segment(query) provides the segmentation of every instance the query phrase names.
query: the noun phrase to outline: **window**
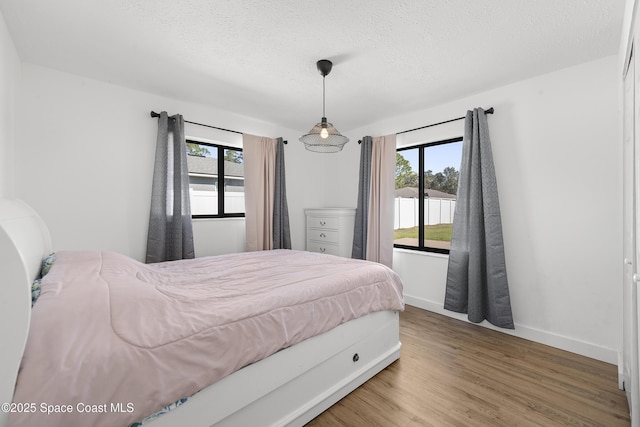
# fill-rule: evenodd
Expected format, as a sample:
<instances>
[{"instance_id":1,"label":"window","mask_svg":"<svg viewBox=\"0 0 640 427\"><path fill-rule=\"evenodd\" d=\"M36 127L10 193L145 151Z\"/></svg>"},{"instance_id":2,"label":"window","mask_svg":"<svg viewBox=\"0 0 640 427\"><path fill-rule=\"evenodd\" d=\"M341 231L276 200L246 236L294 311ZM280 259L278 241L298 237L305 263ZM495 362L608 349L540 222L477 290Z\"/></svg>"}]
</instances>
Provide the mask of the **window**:
<instances>
[{"instance_id":1,"label":"window","mask_svg":"<svg viewBox=\"0 0 640 427\"><path fill-rule=\"evenodd\" d=\"M244 170L242 149L213 144L198 142L187 140L187 156L189 175L189 187L192 218L244 217L245 212L244 197Z\"/></svg>"},{"instance_id":2,"label":"window","mask_svg":"<svg viewBox=\"0 0 640 427\"><path fill-rule=\"evenodd\" d=\"M394 247L442 253L449 253L462 150L462 137L404 148L397 150L396 161Z\"/></svg>"}]
</instances>

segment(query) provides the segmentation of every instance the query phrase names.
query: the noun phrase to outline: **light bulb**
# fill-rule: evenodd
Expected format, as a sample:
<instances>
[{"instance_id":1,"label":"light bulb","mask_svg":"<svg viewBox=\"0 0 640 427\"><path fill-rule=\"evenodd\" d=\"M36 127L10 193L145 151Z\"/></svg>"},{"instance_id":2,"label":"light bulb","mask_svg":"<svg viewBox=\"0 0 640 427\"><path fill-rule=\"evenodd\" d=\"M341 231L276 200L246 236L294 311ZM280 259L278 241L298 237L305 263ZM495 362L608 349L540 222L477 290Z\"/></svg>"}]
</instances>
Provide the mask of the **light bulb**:
<instances>
[{"instance_id":1,"label":"light bulb","mask_svg":"<svg viewBox=\"0 0 640 427\"><path fill-rule=\"evenodd\" d=\"M320 137L323 139L327 139L329 135L327 128L322 128L320 133Z\"/></svg>"}]
</instances>

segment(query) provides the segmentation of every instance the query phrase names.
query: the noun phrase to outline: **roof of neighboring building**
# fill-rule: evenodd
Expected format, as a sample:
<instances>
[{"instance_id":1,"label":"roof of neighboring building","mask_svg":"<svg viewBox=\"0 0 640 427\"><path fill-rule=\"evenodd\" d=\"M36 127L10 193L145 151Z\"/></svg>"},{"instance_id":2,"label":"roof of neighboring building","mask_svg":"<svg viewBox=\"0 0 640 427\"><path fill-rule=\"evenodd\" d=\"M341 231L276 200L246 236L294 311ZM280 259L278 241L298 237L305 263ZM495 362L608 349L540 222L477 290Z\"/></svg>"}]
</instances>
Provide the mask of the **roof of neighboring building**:
<instances>
[{"instance_id":1,"label":"roof of neighboring building","mask_svg":"<svg viewBox=\"0 0 640 427\"><path fill-rule=\"evenodd\" d=\"M209 175L218 175L218 167L216 158L192 155L188 155L187 158L189 173ZM225 160L224 165L225 175L227 176L244 177L244 165L240 163L237 163Z\"/></svg>"},{"instance_id":2,"label":"roof of neighboring building","mask_svg":"<svg viewBox=\"0 0 640 427\"><path fill-rule=\"evenodd\" d=\"M408 198L418 198L418 187L403 187L405 188L395 189L395 197ZM425 197L432 198L452 199L456 199L458 197L454 194L445 193L441 191L432 189L425 189Z\"/></svg>"}]
</instances>

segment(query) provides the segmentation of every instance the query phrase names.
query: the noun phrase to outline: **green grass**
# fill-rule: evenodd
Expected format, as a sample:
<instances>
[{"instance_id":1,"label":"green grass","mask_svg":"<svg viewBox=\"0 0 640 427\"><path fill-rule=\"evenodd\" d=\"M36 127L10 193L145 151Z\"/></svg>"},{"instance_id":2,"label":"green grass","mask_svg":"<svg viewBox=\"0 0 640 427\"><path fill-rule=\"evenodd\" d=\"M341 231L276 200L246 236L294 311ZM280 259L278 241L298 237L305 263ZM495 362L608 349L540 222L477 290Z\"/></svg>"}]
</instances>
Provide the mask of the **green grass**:
<instances>
[{"instance_id":1,"label":"green grass","mask_svg":"<svg viewBox=\"0 0 640 427\"><path fill-rule=\"evenodd\" d=\"M452 233L452 224L439 224L435 225L424 226L425 240L450 241ZM418 226L412 228L398 229L394 231L394 240L405 238L418 238Z\"/></svg>"}]
</instances>

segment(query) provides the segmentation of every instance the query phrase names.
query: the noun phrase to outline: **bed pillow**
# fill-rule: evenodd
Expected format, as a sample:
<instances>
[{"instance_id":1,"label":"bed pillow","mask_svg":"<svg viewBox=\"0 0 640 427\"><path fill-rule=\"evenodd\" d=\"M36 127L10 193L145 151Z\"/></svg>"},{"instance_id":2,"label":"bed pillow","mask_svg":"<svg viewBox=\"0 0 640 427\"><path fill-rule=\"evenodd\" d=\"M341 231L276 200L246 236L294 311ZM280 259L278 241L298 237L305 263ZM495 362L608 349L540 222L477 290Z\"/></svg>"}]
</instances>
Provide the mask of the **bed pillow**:
<instances>
[{"instance_id":1,"label":"bed pillow","mask_svg":"<svg viewBox=\"0 0 640 427\"><path fill-rule=\"evenodd\" d=\"M56 259L56 257L55 253L50 253L47 257L46 256L42 262L41 272L41 276L39 277L44 277L49 271L53 265Z\"/></svg>"},{"instance_id":2,"label":"bed pillow","mask_svg":"<svg viewBox=\"0 0 640 427\"><path fill-rule=\"evenodd\" d=\"M32 302L32 308L35 303L39 297L41 292L41 279L39 278L33 281L31 290Z\"/></svg>"},{"instance_id":3,"label":"bed pillow","mask_svg":"<svg viewBox=\"0 0 640 427\"><path fill-rule=\"evenodd\" d=\"M39 297L41 292L41 282L42 278L49 272L54 263L56 259L55 253L51 253L43 259L40 273L40 277L34 280L32 284L31 290L32 302L32 308Z\"/></svg>"}]
</instances>

